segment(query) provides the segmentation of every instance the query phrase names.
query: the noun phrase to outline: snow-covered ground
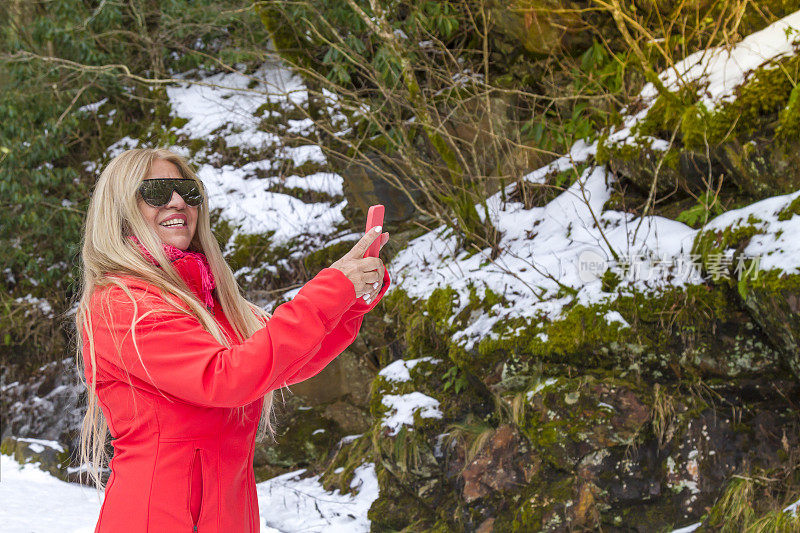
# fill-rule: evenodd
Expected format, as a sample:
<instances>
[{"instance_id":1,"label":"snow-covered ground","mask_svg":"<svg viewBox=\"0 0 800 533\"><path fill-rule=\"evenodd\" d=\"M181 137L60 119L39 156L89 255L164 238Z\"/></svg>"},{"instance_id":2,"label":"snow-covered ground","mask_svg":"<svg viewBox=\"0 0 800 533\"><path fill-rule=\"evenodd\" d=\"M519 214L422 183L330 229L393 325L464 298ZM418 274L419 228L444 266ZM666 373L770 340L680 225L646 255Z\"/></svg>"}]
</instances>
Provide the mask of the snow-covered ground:
<instances>
[{"instance_id":1,"label":"snow-covered ground","mask_svg":"<svg viewBox=\"0 0 800 533\"><path fill-rule=\"evenodd\" d=\"M330 533L353 533L370 531L367 510L378 495L378 484L373 465L368 463L356 468L351 487L356 490L356 495L344 495L337 490L329 493L323 489L317 476L299 479L304 470L288 473L258 484L257 489L260 514L261 533L319 532ZM102 504L102 497L94 488L62 481L32 464L21 465L10 456L0 454L0 529L5 533L43 533L56 531L66 533L93 533Z\"/></svg>"}]
</instances>

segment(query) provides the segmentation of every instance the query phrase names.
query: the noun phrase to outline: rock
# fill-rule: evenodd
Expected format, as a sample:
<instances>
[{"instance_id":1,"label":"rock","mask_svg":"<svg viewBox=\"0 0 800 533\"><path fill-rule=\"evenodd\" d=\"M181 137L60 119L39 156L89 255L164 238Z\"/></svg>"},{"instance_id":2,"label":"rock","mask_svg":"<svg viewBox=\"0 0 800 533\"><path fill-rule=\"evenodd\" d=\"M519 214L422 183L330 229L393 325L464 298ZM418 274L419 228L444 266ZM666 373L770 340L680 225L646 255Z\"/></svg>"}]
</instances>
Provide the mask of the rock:
<instances>
[{"instance_id":1,"label":"rock","mask_svg":"<svg viewBox=\"0 0 800 533\"><path fill-rule=\"evenodd\" d=\"M337 401L324 408L323 415L324 417L335 422L344 433L351 434L363 433L369 428L370 424L369 413L349 403L342 401Z\"/></svg>"},{"instance_id":2,"label":"rock","mask_svg":"<svg viewBox=\"0 0 800 533\"><path fill-rule=\"evenodd\" d=\"M796 275L789 275L771 279L772 283L759 283L757 279L747 283L746 294L744 298L744 304L760 327L764 330L770 340L780 351L787 366L793 373L796 378L800 380L800 315L797 311L797 305L800 300L800 287L798 283L800 276Z\"/></svg>"},{"instance_id":3,"label":"rock","mask_svg":"<svg viewBox=\"0 0 800 533\"><path fill-rule=\"evenodd\" d=\"M0 386L0 405L4 418L0 440L11 436L20 437L28 437L59 442L64 448L74 450L78 449L79 434L85 407L85 390L79 380L73 357L42 365L33 375L24 380Z\"/></svg>"},{"instance_id":4,"label":"rock","mask_svg":"<svg viewBox=\"0 0 800 533\"><path fill-rule=\"evenodd\" d=\"M68 469L70 465L70 456L69 451L57 442L40 439L17 437L8 436L4 438L0 444L0 453L12 456L19 464L36 463L39 468L63 480L68 480Z\"/></svg>"},{"instance_id":5,"label":"rock","mask_svg":"<svg viewBox=\"0 0 800 533\"><path fill-rule=\"evenodd\" d=\"M328 403L347 398L351 404L367 408L368 402L369 386L375 375L375 370L369 367L363 356L355 350L358 346L349 348L336 358L318 374L311 378L291 386L290 389L295 396L302 400L305 405L313 406Z\"/></svg>"},{"instance_id":6,"label":"rock","mask_svg":"<svg viewBox=\"0 0 800 533\"><path fill-rule=\"evenodd\" d=\"M537 55L546 55L555 50L562 48L573 50L591 45L590 35L585 31L586 25L577 12L569 9L573 3L559 0L537 0L524 2L524 8L520 8L519 3L506 0L495 0L489 4L489 9L494 25L494 30L509 40L511 44L521 48L526 52Z\"/></svg>"},{"instance_id":7,"label":"rock","mask_svg":"<svg viewBox=\"0 0 800 533\"><path fill-rule=\"evenodd\" d=\"M381 204L385 206L385 223L392 223L404 221L410 219L416 212L413 202L401 191L390 183L388 179L397 179L416 201L420 199L420 193L418 187L410 180L406 176L412 175L399 161L389 156L375 152L371 154L366 154L366 163L359 163L330 161L336 172L343 176L345 197L349 206L356 208L364 217L370 206L376 204Z\"/></svg>"},{"instance_id":8,"label":"rock","mask_svg":"<svg viewBox=\"0 0 800 533\"><path fill-rule=\"evenodd\" d=\"M476 533L494 533L494 526L495 518L491 517L483 521L480 525L476 530Z\"/></svg>"},{"instance_id":9,"label":"rock","mask_svg":"<svg viewBox=\"0 0 800 533\"><path fill-rule=\"evenodd\" d=\"M527 448L516 430L508 425L501 425L489 439L484 448L473 461L466 466L462 475L464 482L463 497L466 502L470 503L485 496L491 492L503 492L516 489L529 482L539 469L540 463L533 455L527 452Z\"/></svg>"}]
</instances>

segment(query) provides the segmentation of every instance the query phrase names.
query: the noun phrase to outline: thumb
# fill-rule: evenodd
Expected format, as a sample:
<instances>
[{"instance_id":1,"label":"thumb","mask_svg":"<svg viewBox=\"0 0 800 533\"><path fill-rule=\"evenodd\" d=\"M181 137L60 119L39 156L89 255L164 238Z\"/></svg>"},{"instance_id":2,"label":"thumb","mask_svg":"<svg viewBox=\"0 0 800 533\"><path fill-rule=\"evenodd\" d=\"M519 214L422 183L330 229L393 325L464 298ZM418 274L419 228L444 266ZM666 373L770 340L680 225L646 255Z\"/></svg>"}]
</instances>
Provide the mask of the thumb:
<instances>
[{"instance_id":1,"label":"thumb","mask_svg":"<svg viewBox=\"0 0 800 533\"><path fill-rule=\"evenodd\" d=\"M348 254L350 257L357 258L362 258L373 241L381 235L381 226L377 226L365 233L362 237L353 247Z\"/></svg>"}]
</instances>

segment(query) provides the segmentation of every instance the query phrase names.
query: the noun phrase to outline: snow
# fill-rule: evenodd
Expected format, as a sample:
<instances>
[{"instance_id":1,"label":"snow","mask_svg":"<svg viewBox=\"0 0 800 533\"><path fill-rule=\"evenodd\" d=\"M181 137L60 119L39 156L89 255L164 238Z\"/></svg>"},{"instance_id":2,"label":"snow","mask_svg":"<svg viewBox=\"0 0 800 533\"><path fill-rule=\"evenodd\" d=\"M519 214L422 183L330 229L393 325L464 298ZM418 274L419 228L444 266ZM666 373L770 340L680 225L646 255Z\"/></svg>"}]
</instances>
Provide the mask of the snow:
<instances>
[{"instance_id":1,"label":"snow","mask_svg":"<svg viewBox=\"0 0 800 533\"><path fill-rule=\"evenodd\" d=\"M279 139L274 135L258 130L262 118L255 113L264 103L284 103L290 106L304 104L307 99L307 92L300 78L278 62L268 62L249 75L238 72L217 74L203 78L200 83L190 83L177 87L168 87L167 92L174 114L189 121L177 131L192 138L202 139L210 137L213 133L224 138L228 146L247 148L262 148L277 143Z\"/></svg>"},{"instance_id":2,"label":"snow","mask_svg":"<svg viewBox=\"0 0 800 533\"><path fill-rule=\"evenodd\" d=\"M540 392L546 388L556 384L558 380L553 378L549 378L544 381L537 383L532 390L529 390L526 394L527 400L530 401L532 397Z\"/></svg>"},{"instance_id":3,"label":"snow","mask_svg":"<svg viewBox=\"0 0 800 533\"><path fill-rule=\"evenodd\" d=\"M329 172L319 172L302 177L294 175L286 177L281 183L288 188L299 188L304 190L320 192L328 194L332 196L344 196L343 188L344 182L343 178L337 174Z\"/></svg>"},{"instance_id":4,"label":"snow","mask_svg":"<svg viewBox=\"0 0 800 533\"><path fill-rule=\"evenodd\" d=\"M413 298L428 298L435 288L448 286L456 290L460 305L469 300L469 287L475 287L482 298L486 289L503 296L505 300L453 336L469 350L476 341L491 335L492 328L497 322L513 317L554 320L559 318L565 306L575 301L586 306L611 300L617 296L602 291L602 280L584 269L587 254L600 262L600 274L608 267L626 280L625 289L647 291L699 282L700 276L696 266L681 261L691 250L696 231L683 223L657 216L634 218L632 214L602 209L610 195L611 174L601 165L586 169L568 189L544 206L527 209L517 203L502 205L499 192L488 200L491 221L503 234L498 257L491 259L491 249L487 248L470 256L465 252L455 254L456 238L448 228L440 227L411 241L391 262L389 270L395 274L396 283L389 290L403 289ZM576 161L594 154L597 145L578 144L569 155L527 176L538 181L551 172L569 168ZM564 296L562 285L577 290L577 297Z\"/></svg>"},{"instance_id":5,"label":"snow","mask_svg":"<svg viewBox=\"0 0 800 533\"><path fill-rule=\"evenodd\" d=\"M300 479L303 470L288 473L257 484L261 529L261 533L324 532L368 532L371 526L366 513L379 493L378 483L373 463L365 463L355 469L351 486L356 494L342 494L337 490L330 492L324 490L317 476ZM91 487L62 481L30 463L22 465L9 456L0 454L0 471L2 475L0 486L0 521L3 533L42 533L52 531L68 533L93 533L100 512L103 496Z\"/></svg>"},{"instance_id":6,"label":"snow","mask_svg":"<svg viewBox=\"0 0 800 533\"><path fill-rule=\"evenodd\" d=\"M619 323L622 325L619 327L631 327L628 323L622 316L618 311L609 311L603 316L608 324L615 323Z\"/></svg>"},{"instance_id":7,"label":"snow","mask_svg":"<svg viewBox=\"0 0 800 533\"><path fill-rule=\"evenodd\" d=\"M706 224L705 231L722 230L728 227L752 226L758 229L758 233L752 237L749 243L742 251L742 255L750 257L759 257L759 270L775 269L787 274L800 273L800 243L796 237L800 232L800 216L794 216L784 221L778 220L779 213L800 195L800 190L796 192L768 198L739 209L725 212Z\"/></svg>"},{"instance_id":8,"label":"snow","mask_svg":"<svg viewBox=\"0 0 800 533\"><path fill-rule=\"evenodd\" d=\"M100 107L108 101L108 98L104 98L99 101L82 106L78 108L79 113L80 112L93 113L97 111Z\"/></svg>"},{"instance_id":9,"label":"snow","mask_svg":"<svg viewBox=\"0 0 800 533\"><path fill-rule=\"evenodd\" d=\"M45 446L51 448L52 448L61 453L65 451L61 444L56 441L52 440L45 440L41 439L29 438L16 437L17 442L25 442L30 443L29 448L37 453L41 453L44 449Z\"/></svg>"},{"instance_id":10,"label":"snow","mask_svg":"<svg viewBox=\"0 0 800 533\"><path fill-rule=\"evenodd\" d=\"M33 305L37 307L46 317L51 318L54 316L52 307L46 299L34 297L29 294L23 297L19 297L15 299L16 302L21 303L28 303Z\"/></svg>"},{"instance_id":11,"label":"snow","mask_svg":"<svg viewBox=\"0 0 800 533\"><path fill-rule=\"evenodd\" d=\"M291 159L295 166L300 166L308 162L323 164L327 161L326 160L321 148L317 145L302 145L304 146L290 147L285 147L278 153L285 159Z\"/></svg>"},{"instance_id":12,"label":"snow","mask_svg":"<svg viewBox=\"0 0 800 533\"><path fill-rule=\"evenodd\" d=\"M391 382L406 382L410 380L410 370L414 368L420 361L426 361L433 364L441 361L431 357L422 357L422 358L407 360L398 360L391 363L377 373L382 376L387 380Z\"/></svg>"},{"instance_id":13,"label":"snow","mask_svg":"<svg viewBox=\"0 0 800 533\"><path fill-rule=\"evenodd\" d=\"M733 100L735 89L746 81L748 73L772 61L793 53L800 24L800 11L791 14L761 30L749 35L729 49L718 47L696 52L660 74L659 78L667 89L674 90L691 83L699 83L706 86L700 95L702 102L708 110L714 109L718 103ZM642 91L641 96L646 99L656 99L657 91L652 83L646 85Z\"/></svg>"},{"instance_id":14,"label":"snow","mask_svg":"<svg viewBox=\"0 0 800 533\"><path fill-rule=\"evenodd\" d=\"M338 489L331 493L324 491L317 476L302 479L298 477L304 470L288 473L258 484L257 489L262 521L262 533L315 532L335 533L368 532L370 528L370 522L367 518L367 513L372 503L379 495L378 483L373 463L366 463L356 468L350 487L356 489L356 495L341 494Z\"/></svg>"},{"instance_id":15,"label":"snow","mask_svg":"<svg viewBox=\"0 0 800 533\"><path fill-rule=\"evenodd\" d=\"M230 222L236 228L231 243L237 234L261 234L271 231L276 233L270 238L274 245L284 244L302 235L314 235L319 243L324 242L325 237L337 232L336 227L344 221L342 210L346 204L344 200L332 206L327 203L306 203L294 196L270 191L271 181L252 178L256 168L263 168L263 163L250 163L240 167L224 166L220 168L207 164L200 167L197 172L206 189L211 210L219 209L221 217ZM310 186L318 185L322 178L314 178Z\"/></svg>"},{"instance_id":16,"label":"snow","mask_svg":"<svg viewBox=\"0 0 800 533\"><path fill-rule=\"evenodd\" d=\"M415 391L410 393L401 395L384 395L381 399L383 405L389 408L389 412L383 417L382 426L390 429L388 435L393 436L398 433L402 425L413 426L413 416L415 412L422 418L442 418L443 415L439 409L439 401L418 391Z\"/></svg>"},{"instance_id":17,"label":"snow","mask_svg":"<svg viewBox=\"0 0 800 533\"><path fill-rule=\"evenodd\" d=\"M5 533L43 533L49 531L60 531L72 533L90 533L94 531L101 505L95 489L77 484L64 482L32 464L21 465L9 456L0 455L0 470L2 474L2 481L0 485L0 522Z\"/></svg>"}]
</instances>

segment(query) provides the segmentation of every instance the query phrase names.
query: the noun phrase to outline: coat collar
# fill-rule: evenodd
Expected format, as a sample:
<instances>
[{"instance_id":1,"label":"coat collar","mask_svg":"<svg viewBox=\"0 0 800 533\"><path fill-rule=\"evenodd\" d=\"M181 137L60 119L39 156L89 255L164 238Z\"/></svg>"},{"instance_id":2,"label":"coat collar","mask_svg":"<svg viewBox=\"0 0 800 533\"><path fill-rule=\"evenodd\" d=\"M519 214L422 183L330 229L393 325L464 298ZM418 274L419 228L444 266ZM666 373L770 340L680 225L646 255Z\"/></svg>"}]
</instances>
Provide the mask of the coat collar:
<instances>
[{"instance_id":1,"label":"coat collar","mask_svg":"<svg viewBox=\"0 0 800 533\"><path fill-rule=\"evenodd\" d=\"M199 252L185 251L173 246L164 243L163 248L165 253L170 260L173 266L187 285L201 301L211 310L214 306L213 291L215 287L215 280L205 254ZM146 259L155 265L160 266L153 256L146 249L136 236L131 235L127 237L135 242Z\"/></svg>"}]
</instances>

